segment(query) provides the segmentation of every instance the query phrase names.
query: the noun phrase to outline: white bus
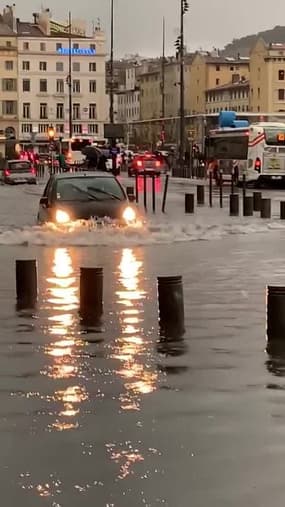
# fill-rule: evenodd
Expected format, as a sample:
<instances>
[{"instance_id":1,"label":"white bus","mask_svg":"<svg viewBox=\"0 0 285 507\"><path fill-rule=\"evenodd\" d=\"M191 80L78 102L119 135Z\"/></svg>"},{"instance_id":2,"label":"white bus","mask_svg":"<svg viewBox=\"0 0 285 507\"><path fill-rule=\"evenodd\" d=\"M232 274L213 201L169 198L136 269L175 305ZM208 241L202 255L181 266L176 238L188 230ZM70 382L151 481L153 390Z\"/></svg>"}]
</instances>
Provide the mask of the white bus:
<instances>
[{"instance_id":1,"label":"white bus","mask_svg":"<svg viewBox=\"0 0 285 507\"><path fill-rule=\"evenodd\" d=\"M207 140L207 158L211 167L214 171L217 180L219 171L222 171L225 178L230 178L233 171L235 173L237 183L241 183L244 173L248 182L259 184L271 180L285 180L285 123L263 122L259 122L246 127L238 128L231 127L221 128L210 131Z\"/></svg>"}]
</instances>

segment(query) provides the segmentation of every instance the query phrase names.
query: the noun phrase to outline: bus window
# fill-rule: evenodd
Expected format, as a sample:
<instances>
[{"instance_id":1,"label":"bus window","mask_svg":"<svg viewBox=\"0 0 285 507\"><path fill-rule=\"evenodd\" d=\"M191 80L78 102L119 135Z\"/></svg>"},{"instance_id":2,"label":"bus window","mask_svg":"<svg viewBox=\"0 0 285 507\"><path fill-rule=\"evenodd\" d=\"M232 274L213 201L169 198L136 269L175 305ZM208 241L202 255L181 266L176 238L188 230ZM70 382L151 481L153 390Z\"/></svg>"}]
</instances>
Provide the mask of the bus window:
<instances>
[{"instance_id":1,"label":"bus window","mask_svg":"<svg viewBox=\"0 0 285 507\"><path fill-rule=\"evenodd\" d=\"M218 159L223 159L246 160L248 152L248 135L236 136L213 137L209 139L209 143L208 150L209 158Z\"/></svg>"},{"instance_id":2,"label":"bus window","mask_svg":"<svg viewBox=\"0 0 285 507\"><path fill-rule=\"evenodd\" d=\"M285 145L285 130L279 129L275 127L276 128L266 128L264 129L265 135L265 140L267 145L277 146L278 145Z\"/></svg>"},{"instance_id":3,"label":"bus window","mask_svg":"<svg viewBox=\"0 0 285 507\"><path fill-rule=\"evenodd\" d=\"M80 152L87 146L91 146L91 141L88 139L84 139L86 140L75 140L71 142L71 151L80 151Z\"/></svg>"}]
</instances>

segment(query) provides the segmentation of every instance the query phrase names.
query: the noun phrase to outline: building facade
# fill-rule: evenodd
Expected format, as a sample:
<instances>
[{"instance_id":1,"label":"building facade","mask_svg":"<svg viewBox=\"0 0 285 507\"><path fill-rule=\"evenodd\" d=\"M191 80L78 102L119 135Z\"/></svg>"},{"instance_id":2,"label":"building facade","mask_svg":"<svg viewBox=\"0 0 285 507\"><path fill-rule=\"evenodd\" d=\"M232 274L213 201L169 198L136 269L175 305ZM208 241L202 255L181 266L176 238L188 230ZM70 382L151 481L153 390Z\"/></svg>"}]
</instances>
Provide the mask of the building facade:
<instances>
[{"instance_id":1,"label":"building facade","mask_svg":"<svg viewBox=\"0 0 285 507\"><path fill-rule=\"evenodd\" d=\"M250 111L255 112L285 112L285 43L274 43L266 44L263 39L259 39L250 54Z\"/></svg>"},{"instance_id":2,"label":"building facade","mask_svg":"<svg viewBox=\"0 0 285 507\"><path fill-rule=\"evenodd\" d=\"M206 103L205 110L206 114L218 113L224 110L226 111L229 110L239 112L249 112L249 94L250 86L248 80L242 80L236 83L230 83L207 90L206 91Z\"/></svg>"},{"instance_id":3,"label":"building facade","mask_svg":"<svg viewBox=\"0 0 285 507\"><path fill-rule=\"evenodd\" d=\"M249 80L249 58L231 58L229 57L225 58L218 55L220 54L201 53L197 53L194 58L191 67L191 82L189 102L190 110L190 114L205 113L206 109L206 91L234 82L241 80Z\"/></svg>"},{"instance_id":4,"label":"building facade","mask_svg":"<svg viewBox=\"0 0 285 507\"><path fill-rule=\"evenodd\" d=\"M5 22L0 22L0 77L1 83L0 106L0 136L5 136L8 138L17 138L18 134L18 69L17 40L16 33Z\"/></svg>"}]
</instances>

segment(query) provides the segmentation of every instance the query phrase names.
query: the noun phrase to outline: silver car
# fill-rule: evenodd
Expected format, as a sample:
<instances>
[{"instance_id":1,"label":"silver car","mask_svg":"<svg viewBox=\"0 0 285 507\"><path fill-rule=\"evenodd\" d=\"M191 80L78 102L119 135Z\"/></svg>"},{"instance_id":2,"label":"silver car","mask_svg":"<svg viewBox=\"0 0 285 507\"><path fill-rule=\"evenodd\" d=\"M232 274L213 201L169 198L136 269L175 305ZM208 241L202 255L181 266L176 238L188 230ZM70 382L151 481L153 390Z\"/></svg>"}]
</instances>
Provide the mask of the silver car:
<instances>
[{"instance_id":1,"label":"silver car","mask_svg":"<svg viewBox=\"0 0 285 507\"><path fill-rule=\"evenodd\" d=\"M18 184L22 183L35 184L37 183L36 176L36 170L34 166L31 161L25 160L9 160L6 164L2 172L2 181L7 184Z\"/></svg>"}]
</instances>

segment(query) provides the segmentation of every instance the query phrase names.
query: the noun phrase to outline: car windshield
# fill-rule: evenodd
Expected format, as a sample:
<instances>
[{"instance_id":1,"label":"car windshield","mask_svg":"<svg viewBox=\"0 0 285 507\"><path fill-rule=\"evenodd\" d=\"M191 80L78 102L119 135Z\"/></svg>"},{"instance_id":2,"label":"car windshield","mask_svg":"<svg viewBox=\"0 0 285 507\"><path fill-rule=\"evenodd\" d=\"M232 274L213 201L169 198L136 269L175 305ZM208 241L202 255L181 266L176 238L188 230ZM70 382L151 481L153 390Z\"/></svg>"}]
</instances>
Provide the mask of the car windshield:
<instances>
[{"instance_id":1,"label":"car windshield","mask_svg":"<svg viewBox=\"0 0 285 507\"><path fill-rule=\"evenodd\" d=\"M125 200L125 196L121 187L116 179L111 177L97 176L84 176L80 177L76 177L59 179L56 184L56 199L62 201L83 201L94 200L98 201L111 200Z\"/></svg>"}]
</instances>

